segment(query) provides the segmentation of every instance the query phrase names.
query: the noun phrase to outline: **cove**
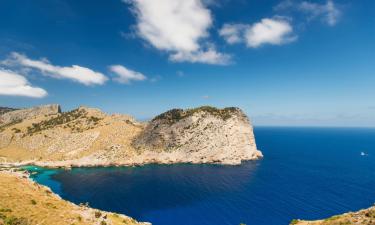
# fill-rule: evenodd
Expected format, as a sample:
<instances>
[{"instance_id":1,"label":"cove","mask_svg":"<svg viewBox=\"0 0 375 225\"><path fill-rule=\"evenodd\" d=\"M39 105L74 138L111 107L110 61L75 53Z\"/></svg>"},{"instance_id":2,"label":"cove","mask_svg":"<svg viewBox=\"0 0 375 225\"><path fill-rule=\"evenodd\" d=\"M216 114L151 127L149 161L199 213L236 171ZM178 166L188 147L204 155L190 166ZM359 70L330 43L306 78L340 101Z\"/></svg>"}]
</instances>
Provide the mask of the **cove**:
<instances>
[{"instance_id":1,"label":"cove","mask_svg":"<svg viewBox=\"0 0 375 225\"><path fill-rule=\"evenodd\" d=\"M375 129L357 128L289 128L263 127L254 129L258 148L264 153L264 160L246 162L239 166L179 164L175 165L147 165L139 167L77 168L70 170L48 169L36 167L26 167L33 172L32 179L49 187L63 198L78 204L87 202L94 208L126 214L138 220L151 222L155 225L238 225L243 222L249 225L284 225L296 218L309 219L318 219L371 206L375 201ZM364 157L360 152L367 152Z\"/></svg>"}]
</instances>

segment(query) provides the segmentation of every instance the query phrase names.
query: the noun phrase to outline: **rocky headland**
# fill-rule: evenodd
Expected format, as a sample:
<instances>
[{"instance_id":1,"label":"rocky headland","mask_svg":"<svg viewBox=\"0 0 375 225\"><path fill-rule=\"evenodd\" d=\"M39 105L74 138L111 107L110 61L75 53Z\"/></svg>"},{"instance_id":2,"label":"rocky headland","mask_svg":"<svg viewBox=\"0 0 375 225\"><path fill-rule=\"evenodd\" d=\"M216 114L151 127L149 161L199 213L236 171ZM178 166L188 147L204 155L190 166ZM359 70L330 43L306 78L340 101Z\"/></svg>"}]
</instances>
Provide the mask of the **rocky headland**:
<instances>
[{"instance_id":1,"label":"rocky headland","mask_svg":"<svg viewBox=\"0 0 375 225\"><path fill-rule=\"evenodd\" d=\"M0 114L0 165L7 166L13 166L30 164L48 167L114 166L127 165L140 165L150 163L168 164L173 163L200 163L239 164L245 160L254 160L262 157L261 151L257 150L252 126L247 116L239 108L228 108L220 109L206 106L188 110L174 109L163 113L146 123L137 122L132 116L118 114L108 115L98 109L83 107L67 112L61 112L60 105L46 105L27 109L11 110Z\"/></svg>"}]
</instances>

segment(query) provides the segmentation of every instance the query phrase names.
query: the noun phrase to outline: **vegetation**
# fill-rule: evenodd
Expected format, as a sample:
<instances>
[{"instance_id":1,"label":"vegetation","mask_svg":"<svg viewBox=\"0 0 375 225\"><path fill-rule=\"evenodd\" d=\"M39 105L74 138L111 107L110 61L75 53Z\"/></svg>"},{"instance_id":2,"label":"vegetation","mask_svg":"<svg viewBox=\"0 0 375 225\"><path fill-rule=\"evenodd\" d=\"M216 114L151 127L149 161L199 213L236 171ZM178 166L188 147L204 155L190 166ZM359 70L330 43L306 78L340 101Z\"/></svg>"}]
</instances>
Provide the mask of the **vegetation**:
<instances>
[{"instance_id":1,"label":"vegetation","mask_svg":"<svg viewBox=\"0 0 375 225\"><path fill-rule=\"evenodd\" d=\"M18 109L6 107L0 107L0 115L4 114L11 111L17 110Z\"/></svg>"},{"instance_id":2,"label":"vegetation","mask_svg":"<svg viewBox=\"0 0 375 225\"><path fill-rule=\"evenodd\" d=\"M21 130L17 128L13 128L11 129L15 132L13 133L20 133L21 131Z\"/></svg>"},{"instance_id":3,"label":"vegetation","mask_svg":"<svg viewBox=\"0 0 375 225\"><path fill-rule=\"evenodd\" d=\"M219 109L214 107L208 106L204 106L200 107L186 110L178 109L173 109L159 115L153 119L153 121L158 120L166 120L171 124L179 121L180 120L193 115L193 114L201 112L205 112L212 115L216 116L225 120L230 119L234 112L235 112L239 109L238 108L232 107L228 107L223 109Z\"/></svg>"},{"instance_id":4,"label":"vegetation","mask_svg":"<svg viewBox=\"0 0 375 225\"><path fill-rule=\"evenodd\" d=\"M295 219L293 219L290 223L290 225L293 225L298 224L299 220Z\"/></svg>"},{"instance_id":5,"label":"vegetation","mask_svg":"<svg viewBox=\"0 0 375 225\"><path fill-rule=\"evenodd\" d=\"M42 121L38 123L33 123L32 126L27 128L27 133L28 135L32 135L41 131L53 128L60 125L64 125L64 128L70 128L72 131L81 132L84 130L79 126L79 123L70 123L79 119L85 119L88 124L90 124L97 125L101 118L95 117L93 116L87 117L87 113L86 110L82 109L76 109L71 111L62 113L60 114L56 117L50 118L52 119Z\"/></svg>"},{"instance_id":6,"label":"vegetation","mask_svg":"<svg viewBox=\"0 0 375 225\"><path fill-rule=\"evenodd\" d=\"M312 221L292 220L290 224L293 225L308 225L306 224L313 225L353 225L357 224L366 225L374 225L375 223L375 207L371 207L371 208L366 209L355 212L346 213L341 215L332 216L332 217L322 220Z\"/></svg>"},{"instance_id":7,"label":"vegetation","mask_svg":"<svg viewBox=\"0 0 375 225\"><path fill-rule=\"evenodd\" d=\"M99 211L96 211L95 214L95 218L100 218L102 215L103 214Z\"/></svg>"},{"instance_id":8,"label":"vegetation","mask_svg":"<svg viewBox=\"0 0 375 225\"><path fill-rule=\"evenodd\" d=\"M15 120L9 123L5 124L1 126L0 127L0 132L4 131L5 129L6 128L22 122L24 120L20 119L17 119L19 120Z\"/></svg>"},{"instance_id":9,"label":"vegetation","mask_svg":"<svg viewBox=\"0 0 375 225\"><path fill-rule=\"evenodd\" d=\"M0 224L3 225L27 225L29 224L27 219L22 217L18 218L13 216L8 216L4 214L0 213Z\"/></svg>"}]
</instances>

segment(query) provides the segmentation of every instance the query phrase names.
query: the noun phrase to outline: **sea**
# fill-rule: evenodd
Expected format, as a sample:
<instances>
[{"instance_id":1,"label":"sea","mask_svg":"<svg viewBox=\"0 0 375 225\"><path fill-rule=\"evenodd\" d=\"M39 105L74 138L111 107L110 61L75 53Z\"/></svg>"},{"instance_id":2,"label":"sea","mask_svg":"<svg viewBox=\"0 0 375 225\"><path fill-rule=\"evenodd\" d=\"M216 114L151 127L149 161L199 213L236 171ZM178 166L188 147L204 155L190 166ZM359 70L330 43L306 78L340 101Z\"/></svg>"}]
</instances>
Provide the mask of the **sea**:
<instances>
[{"instance_id":1,"label":"sea","mask_svg":"<svg viewBox=\"0 0 375 225\"><path fill-rule=\"evenodd\" d=\"M375 129L367 128L255 127L254 131L258 148L264 153L263 160L245 162L237 166L199 164L151 165L132 167L82 168L74 168L70 170L41 168L28 166L27 169L33 172L32 179L49 187L64 199L77 203L87 203L92 207L107 211L111 211L128 215L140 221L146 221L156 225L238 225L242 223L248 225L287 225L294 219L314 220L328 217L350 211L354 211L372 206L375 202Z\"/></svg>"}]
</instances>

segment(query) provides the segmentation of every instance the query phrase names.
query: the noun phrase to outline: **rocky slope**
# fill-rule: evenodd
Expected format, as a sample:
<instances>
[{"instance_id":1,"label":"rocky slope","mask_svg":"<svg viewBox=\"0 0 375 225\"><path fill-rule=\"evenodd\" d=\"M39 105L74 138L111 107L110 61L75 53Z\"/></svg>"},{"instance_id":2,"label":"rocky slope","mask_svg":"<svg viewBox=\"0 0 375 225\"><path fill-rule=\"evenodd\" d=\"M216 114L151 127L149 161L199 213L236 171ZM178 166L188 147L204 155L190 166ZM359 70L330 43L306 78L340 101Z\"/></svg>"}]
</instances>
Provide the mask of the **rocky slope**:
<instances>
[{"instance_id":1,"label":"rocky slope","mask_svg":"<svg viewBox=\"0 0 375 225\"><path fill-rule=\"evenodd\" d=\"M140 223L129 217L121 214L107 212L91 208L84 204L76 205L62 199L48 188L31 181L25 173L6 170L0 171L0 224L19 225L35 225L39 224L52 225L64 225L68 224L85 225L152 225L149 223Z\"/></svg>"},{"instance_id":2,"label":"rocky slope","mask_svg":"<svg viewBox=\"0 0 375 225\"><path fill-rule=\"evenodd\" d=\"M135 140L133 145L138 149L144 151L151 150L171 153L169 157L171 161L184 161L196 163L203 162L213 163L217 162L229 164L239 164L243 160L257 159L263 155L257 149L252 128L246 115L239 108L232 108L218 109L210 107L201 107L189 110L176 109L163 113L152 120Z\"/></svg>"},{"instance_id":3,"label":"rocky slope","mask_svg":"<svg viewBox=\"0 0 375 225\"><path fill-rule=\"evenodd\" d=\"M333 216L329 218L321 220L314 221L294 220L289 224L294 225L374 225L375 223L375 208L374 206L367 209L364 209L357 212L351 212L340 215Z\"/></svg>"},{"instance_id":4,"label":"rocky slope","mask_svg":"<svg viewBox=\"0 0 375 225\"><path fill-rule=\"evenodd\" d=\"M108 115L97 109L82 107L69 112L62 112L58 104L13 111L1 115L0 132L0 165L12 165L33 164L43 166L59 166L63 167L76 166L84 166L135 165L149 163L176 163L180 162L238 164L243 160L259 159L262 154L257 150L251 124L245 114L238 108L217 109L210 107L204 107L188 110L171 110L156 117L147 124L140 123L130 116L124 115Z\"/></svg>"}]
</instances>

